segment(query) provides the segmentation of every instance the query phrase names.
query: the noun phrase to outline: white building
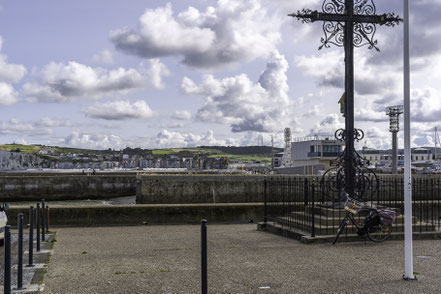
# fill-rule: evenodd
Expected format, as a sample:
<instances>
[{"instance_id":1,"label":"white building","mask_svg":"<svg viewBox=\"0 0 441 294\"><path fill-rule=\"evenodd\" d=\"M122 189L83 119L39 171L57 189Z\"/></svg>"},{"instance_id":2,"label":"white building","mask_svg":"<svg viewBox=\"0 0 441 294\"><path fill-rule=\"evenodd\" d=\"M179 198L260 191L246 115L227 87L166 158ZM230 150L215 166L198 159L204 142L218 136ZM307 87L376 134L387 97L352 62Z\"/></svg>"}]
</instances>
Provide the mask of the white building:
<instances>
[{"instance_id":1,"label":"white building","mask_svg":"<svg viewBox=\"0 0 441 294\"><path fill-rule=\"evenodd\" d=\"M343 150L344 143L337 140L326 137L321 138L317 137L312 137L298 138L291 142L291 163L290 168L280 169L277 171L278 173L301 174L308 174L310 175L317 174L330 168L336 166L338 157Z\"/></svg>"}]
</instances>

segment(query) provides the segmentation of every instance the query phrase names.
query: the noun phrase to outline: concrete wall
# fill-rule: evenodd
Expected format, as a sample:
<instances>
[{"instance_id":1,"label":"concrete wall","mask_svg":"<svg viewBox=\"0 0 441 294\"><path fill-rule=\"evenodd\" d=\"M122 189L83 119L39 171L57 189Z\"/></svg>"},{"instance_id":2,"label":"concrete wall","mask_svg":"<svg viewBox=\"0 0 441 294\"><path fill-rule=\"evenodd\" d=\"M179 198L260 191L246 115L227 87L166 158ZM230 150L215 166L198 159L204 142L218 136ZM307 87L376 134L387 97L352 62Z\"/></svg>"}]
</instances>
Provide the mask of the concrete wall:
<instances>
[{"instance_id":1,"label":"concrete wall","mask_svg":"<svg viewBox=\"0 0 441 294\"><path fill-rule=\"evenodd\" d=\"M129 196L136 194L136 175L96 175L92 176L82 175L67 175L41 176L17 175L15 176L0 176L0 201L31 201L38 200L43 198L47 200L66 200L89 199L102 199L114 197Z\"/></svg>"},{"instance_id":2,"label":"concrete wall","mask_svg":"<svg viewBox=\"0 0 441 294\"><path fill-rule=\"evenodd\" d=\"M95 226L118 225L174 224L195 224L200 223L201 219L207 219L209 223L246 223L251 221L258 222L263 220L263 213L264 207L263 203L245 204L203 204L181 205L126 205L104 206L50 207L49 219L50 227L75 226ZM16 226L17 222L17 216L20 212L24 214L24 225L29 223L28 215L29 207L17 208L7 210L8 222L9 225Z\"/></svg>"},{"instance_id":3,"label":"concrete wall","mask_svg":"<svg viewBox=\"0 0 441 294\"><path fill-rule=\"evenodd\" d=\"M264 176L222 175L181 175L177 176L165 175L156 176L150 175L148 176L142 176L138 184L137 195L137 203L148 204L153 204L168 203L172 204L189 203L239 203L264 202Z\"/></svg>"}]
</instances>

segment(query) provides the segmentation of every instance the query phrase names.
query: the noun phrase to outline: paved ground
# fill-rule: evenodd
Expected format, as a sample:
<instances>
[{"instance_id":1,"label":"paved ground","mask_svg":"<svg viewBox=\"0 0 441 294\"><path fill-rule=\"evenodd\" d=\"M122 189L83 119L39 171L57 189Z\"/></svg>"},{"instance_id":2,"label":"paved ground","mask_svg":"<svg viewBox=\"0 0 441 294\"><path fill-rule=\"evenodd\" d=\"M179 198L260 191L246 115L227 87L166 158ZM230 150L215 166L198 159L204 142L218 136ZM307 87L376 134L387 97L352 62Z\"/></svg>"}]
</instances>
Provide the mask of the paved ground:
<instances>
[{"instance_id":1,"label":"paved ground","mask_svg":"<svg viewBox=\"0 0 441 294\"><path fill-rule=\"evenodd\" d=\"M415 271L418 275L418 281L402 281L403 267L403 241L391 241L380 244L366 243L341 243L334 246L328 244L304 245L296 241L256 230L256 225L208 225L209 293L439 293L441 288L441 240L414 241ZM200 293L200 226L177 226L109 227L91 228L57 228L57 240L44 281L45 293Z\"/></svg>"}]
</instances>

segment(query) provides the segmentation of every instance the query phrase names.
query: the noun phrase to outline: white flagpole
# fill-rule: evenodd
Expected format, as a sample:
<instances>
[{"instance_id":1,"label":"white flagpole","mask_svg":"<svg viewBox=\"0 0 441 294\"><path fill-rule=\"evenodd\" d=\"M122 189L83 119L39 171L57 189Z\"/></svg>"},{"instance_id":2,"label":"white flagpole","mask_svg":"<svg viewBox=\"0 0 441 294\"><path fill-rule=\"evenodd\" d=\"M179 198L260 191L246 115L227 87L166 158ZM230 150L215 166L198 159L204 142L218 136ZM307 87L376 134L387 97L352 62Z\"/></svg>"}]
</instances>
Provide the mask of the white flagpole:
<instances>
[{"instance_id":1,"label":"white flagpole","mask_svg":"<svg viewBox=\"0 0 441 294\"><path fill-rule=\"evenodd\" d=\"M405 161L404 168L404 198L405 206L404 204L405 230L405 273L403 277L405 279L411 280L415 279L413 272L413 262L412 217L412 187L411 164L411 151L410 128L410 64L409 41L409 0L404 0L404 150L404 156Z\"/></svg>"}]
</instances>

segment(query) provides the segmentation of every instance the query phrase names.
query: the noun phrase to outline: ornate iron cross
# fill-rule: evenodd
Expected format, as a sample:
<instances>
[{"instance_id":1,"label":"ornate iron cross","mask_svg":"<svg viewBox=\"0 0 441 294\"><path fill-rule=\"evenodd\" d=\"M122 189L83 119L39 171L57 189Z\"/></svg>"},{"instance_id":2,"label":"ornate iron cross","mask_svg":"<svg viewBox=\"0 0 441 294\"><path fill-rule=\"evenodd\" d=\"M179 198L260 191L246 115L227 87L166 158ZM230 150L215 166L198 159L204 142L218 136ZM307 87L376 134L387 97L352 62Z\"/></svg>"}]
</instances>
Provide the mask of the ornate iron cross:
<instances>
[{"instance_id":1,"label":"ornate iron cross","mask_svg":"<svg viewBox=\"0 0 441 294\"><path fill-rule=\"evenodd\" d=\"M307 9L289 15L298 19L305 23L310 23L318 21L323 21L323 27L324 35L321 39L322 44L319 48L319 50L324 47L329 48L331 44L345 48L345 130L341 129L336 132L336 138L345 141L345 150L341 157L341 168L337 173L341 183L337 183L337 186L341 187L352 197L358 199L363 198L365 186L365 178L361 166L363 163L360 156L356 152L354 145L355 140L361 140L364 135L362 131L354 128L354 47L360 47L366 45L371 49L375 48L378 52L377 42L375 39L376 25L396 26L403 20L393 13L388 13L380 15L376 15L376 7L373 0L324 0L322 7L323 12L314 11Z\"/></svg>"}]
</instances>

